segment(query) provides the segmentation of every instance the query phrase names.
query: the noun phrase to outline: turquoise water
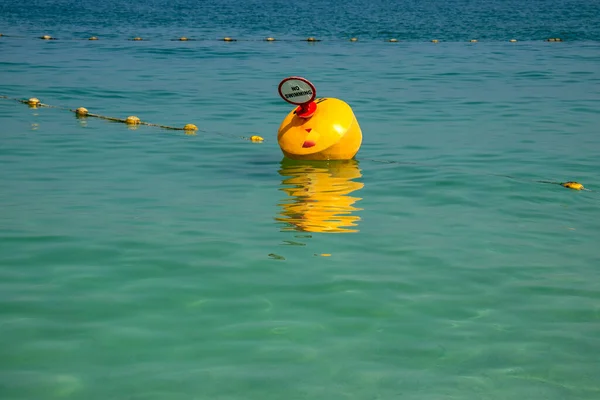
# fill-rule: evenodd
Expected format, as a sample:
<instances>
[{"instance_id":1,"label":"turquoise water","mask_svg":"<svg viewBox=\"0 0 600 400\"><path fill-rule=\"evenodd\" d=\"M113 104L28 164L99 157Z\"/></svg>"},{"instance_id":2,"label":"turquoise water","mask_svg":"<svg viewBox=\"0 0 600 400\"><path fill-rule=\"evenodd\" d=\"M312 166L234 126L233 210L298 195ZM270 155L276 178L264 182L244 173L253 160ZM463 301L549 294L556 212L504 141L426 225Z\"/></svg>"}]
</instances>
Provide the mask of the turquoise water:
<instances>
[{"instance_id":1,"label":"turquoise water","mask_svg":"<svg viewBox=\"0 0 600 400\"><path fill-rule=\"evenodd\" d=\"M32 108L9 99L0 99L0 395L1 399L598 399L600 395L599 193L600 55L598 3L496 2L397 3L374 2L367 13L356 1L338 5L334 21L324 16L327 7L308 2L284 10L298 12L310 26L286 25L279 16L284 3L208 3L117 3L65 2L1 4L0 95L23 99L36 96L44 103L121 118L134 114L147 122L176 126L193 123L202 129L196 136L143 125L136 129L96 118L78 119L62 108ZM294 163L283 160L276 138L277 128L291 108L276 95L281 78L301 74L315 84L319 96L338 97L351 104L363 131L363 145L354 162ZM539 181L564 182L578 180L592 191L575 191ZM214 40L170 41L182 35L199 38L240 37L234 44ZM329 39L315 44L294 41L309 34ZM267 34L289 40L271 43L259 41ZM252 134L266 138L262 144L242 139ZM44 33L60 38L54 42L34 38ZM137 34L152 39L144 42L126 41ZM546 37L565 37L562 43L543 42ZM405 42L385 43L392 34ZM346 42L348 35L359 36L359 43ZM76 40L94 34L100 41Z\"/></svg>"}]
</instances>

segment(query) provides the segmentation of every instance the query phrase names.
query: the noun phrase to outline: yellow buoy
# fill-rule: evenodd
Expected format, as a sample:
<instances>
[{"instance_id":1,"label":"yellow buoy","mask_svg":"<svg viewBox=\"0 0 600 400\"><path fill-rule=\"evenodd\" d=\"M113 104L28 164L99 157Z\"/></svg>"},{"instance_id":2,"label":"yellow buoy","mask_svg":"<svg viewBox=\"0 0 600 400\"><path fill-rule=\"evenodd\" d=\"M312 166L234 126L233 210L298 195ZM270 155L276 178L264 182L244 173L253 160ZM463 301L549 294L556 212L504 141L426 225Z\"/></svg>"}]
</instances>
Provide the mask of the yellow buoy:
<instances>
[{"instance_id":1,"label":"yellow buoy","mask_svg":"<svg viewBox=\"0 0 600 400\"><path fill-rule=\"evenodd\" d=\"M188 41L188 38L186 37L181 37L177 40L182 41Z\"/></svg>"},{"instance_id":2,"label":"yellow buoy","mask_svg":"<svg viewBox=\"0 0 600 400\"><path fill-rule=\"evenodd\" d=\"M439 40L435 39L431 40L432 43L439 43Z\"/></svg>"},{"instance_id":3,"label":"yellow buoy","mask_svg":"<svg viewBox=\"0 0 600 400\"><path fill-rule=\"evenodd\" d=\"M257 135L254 135L250 137L250 141L258 143L258 142L262 142L264 141L264 137L263 139L262 137Z\"/></svg>"},{"instance_id":4,"label":"yellow buoy","mask_svg":"<svg viewBox=\"0 0 600 400\"><path fill-rule=\"evenodd\" d=\"M40 37L41 39L46 40L51 40L52 38L52 36L48 35L44 35Z\"/></svg>"},{"instance_id":5,"label":"yellow buoy","mask_svg":"<svg viewBox=\"0 0 600 400\"><path fill-rule=\"evenodd\" d=\"M231 42L236 41L236 40L230 37L226 37L222 39L223 41L227 42Z\"/></svg>"},{"instance_id":6,"label":"yellow buoy","mask_svg":"<svg viewBox=\"0 0 600 400\"><path fill-rule=\"evenodd\" d=\"M334 98L324 98L316 101L317 109L310 118L301 118L296 114L296 110L292 110L282 122L278 131L278 143L284 155L290 159L303 160L345 160L352 159L358 151L362 142L362 133L356 117L348 104L341 100Z\"/></svg>"},{"instance_id":7,"label":"yellow buoy","mask_svg":"<svg viewBox=\"0 0 600 400\"><path fill-rule=\"evenodd\" d=\"M315 42L319 41L319 40L313 37L309 37L305 40L308 42Z\"/></svg>"},{"instance_id":8,"label":"yellow buoy","mask_svg":"<svg viewBox=\"0 0 600 400\"><path fill-rule=\"evenodd\" d=\"M83 107L80 107L76 109L75 112L77 116L85 116L89 113L87 109Z\"/></svg>"},{"instance_id":9,"label":"yellow buoy","mask_svg":"<svg viewBox=\"0 0 600 400\"><path fill-rule=\"evenodd\" d=\"M198 127L196 125L192 124L186 124L183 129L185 130L183 131L197 131L198 129Z\"/></svg>"},{"instance_id":10,"label":"yellow buoy","mask_svg":"<svg viewBox=\"0 0 600 400\"><path fill-rule=\"evenodd\" d=\"M514 42L513 43L518 41L515 39L510 39L510 42Z\"/></svg>"},{"instance_id":11,"label":"yellow buoy","mask_svg":"<svg viewBox=\"0 0 600 400\"><path fill-rule=\"evenodd\" d=\"M389 42L397 42L399 41L395 38L392 38L387 41Z\"/></svg>"},{"instance_id":12,"label":"yellow buoy","mask_svg":"<svg viewBox=\"0 0 600 400\"><path fill-rule=\"evenodd\" d=\"M136 116L128 116L125 121L128 125L137 125L141 123L141 120Z\"/></svg>"},{"instance_id":13,"label":"yellow buoy","mask_svg":"<svg viewBox=\"0 0 600 400\"><path fill-rule=\"evenodd\" d=\"M135 41L140 41L144 40L140 37L136 37L131 40Z\"/></svg>"},{"instance_id":14,"label":"yellow buoy","mask_svg":"<svg viewBox=\"0 0 600 400\"><path fill-rule=\"evenodd\" d=\"M354 37L350 39L351 42L355 42L359 40L355 37Z\"/></svg>"},{"instance_id":15,"label":"yellow buoy","mask_svg":"<svg viewBox=\"0 0 600 400\"><path fill-rule=\"evenodd\" d=\"M88 39L89 40L94 41L99 39L95 36L93 36Z\"/></svg>"},{"instance_id":16,"label":"yellow buoy","mask_svg":"<svg viewBox=\"0 0 600 400\"><path fill-rule=\"evenodd\" d=\"M36 98L29 98L27 102L28 105L34 107L38 106L40 104L40 100Z\"/></svg>"},{"instance_id":17,"label":"yellow buoy","mask_svg":"<svg viewBox=\"0 0 600 400\"><path fill-rule=\"evenodd\" d=\"M264 40L267 41L271 42L276 40L276 39L272 37L268 37Z\"/></svg>"},{"instance_id":18,"label":"yellow buoy","mask_svg":"<svg viewBox=\"0 0 600 400\"><path fill-rule=\"evenodd\" d=\"M570 182L561 183L561 186L575 190L583 190L585 189L583 185L577 182L572 181L568 181Z\"/></svg>"},{"instance_id":19,"label":"yellow buoy","mask_svg":"<svg viewBox=\"0 0 600 400\"><path fill-rule=\"evenodd\" d=\"M470 41L471 43L475 43L478 41L475 39L471 39Z\"/></svg>"},{"instance_id":20,"label":"yellow buoy","mask_svg":"<svg viewBox=\"0 0 600 400\"><path fill-rule=\"evenodd\" d=\"M312 83L302 77L292 76L281 81L278 88L279 94L286 102L297 105L296 109L290 111L281 124L278 131L278 143L285 157L297 160L345 160L352 159L358 151L362 142L362 132L354 114L349 105L340 99L332 98L322 98L315 101L316 89Z\"/></svg>"}]
</instances>

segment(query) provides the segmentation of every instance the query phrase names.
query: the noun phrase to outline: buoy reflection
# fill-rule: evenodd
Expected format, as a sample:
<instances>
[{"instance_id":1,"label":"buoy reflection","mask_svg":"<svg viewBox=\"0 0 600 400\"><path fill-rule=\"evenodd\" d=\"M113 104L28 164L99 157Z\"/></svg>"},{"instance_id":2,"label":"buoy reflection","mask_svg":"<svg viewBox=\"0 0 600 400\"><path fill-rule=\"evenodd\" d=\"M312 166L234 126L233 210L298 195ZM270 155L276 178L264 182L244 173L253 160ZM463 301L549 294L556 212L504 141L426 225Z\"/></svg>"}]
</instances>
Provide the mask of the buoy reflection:
<instances>
[{"instance_id":1,"label":"buoy reflection","mask_svg":"<svg viewBox=\"0 0 600 400\"><path fill-rule=\"evenodd\" d=\"M360 218L356 213L363 210L355 205L363 198L349 195L365 187L363 183L354 181L362 176L357 160L331 161L327 162L319 161L295 161L284 158L279 173L283 177L281 190L288 195L279 204L281 211L275 220L286 223L283 231L293 231L339 233L358 232L358 222Z\"/></svg>"}]
</instances>

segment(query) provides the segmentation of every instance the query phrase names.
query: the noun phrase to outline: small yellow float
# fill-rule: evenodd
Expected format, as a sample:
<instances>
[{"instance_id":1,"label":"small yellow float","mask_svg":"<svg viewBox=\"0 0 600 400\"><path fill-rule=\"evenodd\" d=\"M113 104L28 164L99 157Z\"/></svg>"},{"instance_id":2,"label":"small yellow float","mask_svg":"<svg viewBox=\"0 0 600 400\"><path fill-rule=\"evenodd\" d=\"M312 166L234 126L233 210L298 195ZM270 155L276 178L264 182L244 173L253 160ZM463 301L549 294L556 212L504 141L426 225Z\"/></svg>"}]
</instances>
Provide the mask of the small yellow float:
<instances>
[{"instance_id":1,"label":"small yellow float","mask_svg":"<svg viewBox=\"0 0 600 400\"><path fill-rule=\"evenodd\" d=\"M334 98L322 98L316 99L316 89L312 83L302 77L288 77L281 81L278 90L280 95L285 101L298 106L288 114L282 122L278 131L278 143L285 157L296 160L348 160L353 158L359 150L362 143L362 133L357 120L350 106L342 100Z\"/></svg>"}]
</instances>

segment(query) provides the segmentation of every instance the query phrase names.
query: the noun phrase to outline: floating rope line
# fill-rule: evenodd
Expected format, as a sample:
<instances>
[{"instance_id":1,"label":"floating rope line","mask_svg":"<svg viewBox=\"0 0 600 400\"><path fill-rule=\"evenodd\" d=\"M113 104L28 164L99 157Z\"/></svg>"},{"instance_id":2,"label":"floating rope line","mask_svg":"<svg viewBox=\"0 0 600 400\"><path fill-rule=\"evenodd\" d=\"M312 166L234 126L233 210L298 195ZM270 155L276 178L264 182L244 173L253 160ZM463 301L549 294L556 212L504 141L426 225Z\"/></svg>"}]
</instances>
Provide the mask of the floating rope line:
<instances>
[{"instance_id":1,"label":"floating rope line","mask_svg":"<svg viewBox=\"0 0 600 400\"><path fill-rule=\"evenodd\" d=\"M38 107L59 109L73 112L79 118L91 117L119 123L123 123L132 126L142 125L156 127L167 130L182 131L189 135L193 135L197 132L209 133L215 133L226 137L240 139L257 143L263 142L264 140L261 136L255 135L249 137L227 134L222 132L201 130L194 124L187 124L182 127L177 127L152 123L140 120L140 118L136 116L129 116L126 118L118 118L90 113L86 108L82 107L75 109L59 106L51 105L43 103L37 98L30 98L26 100L8 97L0 94L0 98L9 100L13 100L23 104L27 104L30 108L38 108Z\"/></svg>"},{"instance_id":2,"label":"floating rope line","mask_svg":"<svg viewBox=\"0 0 600 400\"><path fill-rule=\"evenodd\" d=\"M0 95L1 99L13 100L33 108L41 107L65 110L72 112L79 118L92 117L125 124L132 126L141 125L156 127L167 130L182 131L189 135L194 135L197 131L209 134L214 133L227 137L239 139L259 143L265 141L262 137L255 135L248 137L226 134L222 132L201 130L195 124L187 124L183 127L176 127L142 121L136 116L129 116L124 119L89 113L87 109L83 107L72 109L66 107L51 105L43 103L37 98L30 98L26 100ZM508 178L513 180L547 184L559 185L563 187L579 191L593 191L584 187L581 183L574 181L560 182L544 180L529 180L515 177L511 175L483 173L484 175ZM367 159L369 161L380 163L413 165L436 168L449 168L441 165L413 162L405 162L385 160ZM465 172L460 169L459 172Z\"/></svg>"},{"instance_id":3,"label":"floating rope line","mask_svg":"<svg viewBox=\"0 0 600 400\"><path fill-rule=\"evenodd\" d=\"M593 192L592 190L584 187L581 183L574 181L561 182L545 180L541 180L527 179L515 177L510 175L502 174L497 174L481 172L482 175L506 178L517 181L526 182L531 182L535 183L559 185L566 188L579 191L586 191ZM368 159L368 161L380 163L395 164L400 164L421 166L435 168L439 168L452 169L458 172L464 173L466 171L441 165L422 163L414 162L410 162L392 161L384 160Z\"/></svg>"},{"instance_id":4,"label":"floating rope line","mask_svg":"<svg viewBox=\"0 0 600 400\"><path fill-rule=\"evenodd\" d=\"M341 40L346 41L355 42L359 41L357 37L353 37L345 39L335 39L325 40L314 37L313 36L301 39L277 39L274 37L268 37L261 39L254 39L250 38L246 39L239 39L227 36L219 39L203 38L198 39L182 36L178 38L167 39L171 41L221 41L225 42L250 41L260 41L273 42L277 41L290 42L294 42L301 41L311 43L326 41L332 42ZM64 41L73 40L87 40L94 41L101 39L97 36L92 36L88 38L73 38L61 39L48 35L37 36L36 39L49 40L60 40ZM542 40L548 42L563 42L563 38L554 37L544 39ZM25 36L7 35L0 33L0 37L7 38L29 38ZM145 39L139 36L131 38L125 40L131 41L149 41L149 39ZM386 42L395 43L401 42L401 40L394 38L386 38L388 39L382 39ZM429 41L435 44L443 41L438 39L433 39ZM467 43L478 43L478 39L469 39ZM513 43L519 40L512 38L507 41ZM411 41L409 38L407 41Z\"/></svg>"}]
</instances>

